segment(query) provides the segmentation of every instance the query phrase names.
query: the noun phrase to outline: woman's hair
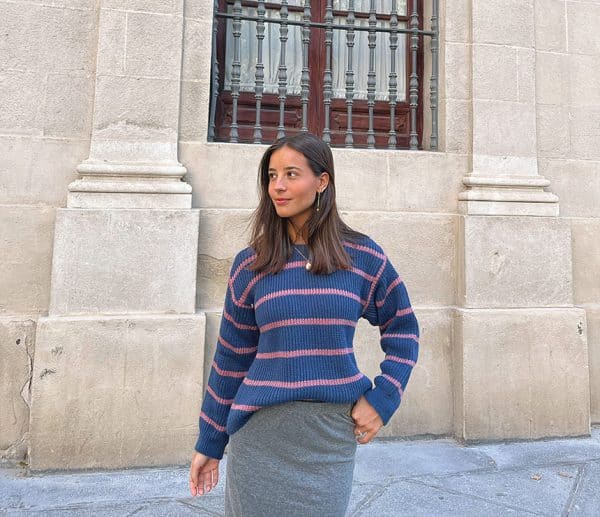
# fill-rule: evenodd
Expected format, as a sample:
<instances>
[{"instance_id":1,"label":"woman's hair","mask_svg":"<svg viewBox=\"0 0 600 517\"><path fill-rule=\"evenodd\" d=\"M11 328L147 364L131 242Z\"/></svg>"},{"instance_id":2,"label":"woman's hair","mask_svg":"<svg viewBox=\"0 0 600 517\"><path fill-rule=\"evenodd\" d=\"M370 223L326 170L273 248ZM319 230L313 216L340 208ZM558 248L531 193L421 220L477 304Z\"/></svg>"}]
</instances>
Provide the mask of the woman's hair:
<instances>
[{"instance_id":1,"label":"woman's hair","mask_svg":"<svg viewBox=\"0 0 600 517\"><path fill-rule=\"evenodd\" d=\"M294 250L288 234L288 218L283 218L278 215L269 194L269 166L271 157L274 152L286 146L302 154L306 159L313 173L318 176L325 172L329 173L329 182L327 188L321 193L319 211L314 210L306 224L308 235L307 243L311 254L312 272L318 274L328 274L340 269L349 269L352 261L343 246L344 241L355 242L366 236L352 229L343 222L338 212L336 204L335 179L333 156L330 147L317 136L305 132L279 139L266 150L261 160L258 173L259 203L252 216L250 245L256 253L256 258L249 268L258 272L276 273L282 270Z\"/></svg>"}]
</instances>

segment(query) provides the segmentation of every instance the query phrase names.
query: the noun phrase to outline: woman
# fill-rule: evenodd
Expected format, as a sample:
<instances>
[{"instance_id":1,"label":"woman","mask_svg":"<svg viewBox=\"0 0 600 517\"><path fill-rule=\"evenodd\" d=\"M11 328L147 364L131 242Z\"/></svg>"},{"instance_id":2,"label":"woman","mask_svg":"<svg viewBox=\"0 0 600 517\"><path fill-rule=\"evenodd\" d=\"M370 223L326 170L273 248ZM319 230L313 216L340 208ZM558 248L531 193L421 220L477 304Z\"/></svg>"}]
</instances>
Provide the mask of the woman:
<instances>
[{"instance_id":1,"label":"woman","mask_svg":"<svg viewBox=\"0 0 600 517\"><path fill-rule=\"evenodd\" d=\"M403 282L381 248L370 238L349 228L341 219L336 208L333 158L330 148L316 136L306 133L280 139L266 150L259 167L260 203L254 214L250 246L237 254L231 269L218 342L200 417L200 431L190 470L190 489L193 496L209 492L218 483L218 464L229 441L225 494L225 515L259 516L272 515L344 515L350 498L356 445L369 443L397 409L418 354L418 325ZM361 316L381 329L381 345L386 355L374 385L358 370L352 347L355 326Z\"/></svg>"}]
</instances>

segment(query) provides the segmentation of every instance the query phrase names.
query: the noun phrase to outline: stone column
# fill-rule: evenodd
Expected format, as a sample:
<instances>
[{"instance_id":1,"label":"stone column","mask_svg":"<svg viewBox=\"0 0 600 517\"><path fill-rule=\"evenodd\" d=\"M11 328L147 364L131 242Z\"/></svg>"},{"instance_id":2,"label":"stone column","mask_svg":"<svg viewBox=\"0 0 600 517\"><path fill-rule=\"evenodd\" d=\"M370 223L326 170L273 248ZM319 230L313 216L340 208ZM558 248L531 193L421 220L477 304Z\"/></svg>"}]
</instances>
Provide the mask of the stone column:
<instances>
[{"instance_id":1,"label":"stone column","mask_svg":"<svg viewBox=\"0 0 600 517\"><path fill-rule=\"evenodd\" d=\"M589 434L589 382L585 312L573 306L570 225L559 217L558 197L548 190L550 182L539 175L537 166L534 0L473 0L470 21L464 28L471 48L472 82L472 170L463 180L466 189L459 195L460 218L458 251L459 281L454 360L455 374L455 432L458 437L468 440L580 435Z\"/></svg>"},{"instance_id":2,"label":"stone column","mask_svg":"<svg viewBox=\"0 0 600 517\"><path fill-rule=\"evenodd\" d=\"M198 399L202 386L205 317L195 312L196 275L199 211L191 209L191 186L181 180L186 171L177 158L183 18L183 2L153 2L102 0L100 11L93 130L89 158L79 165L80 178L69 185L67 208L58 210L55 231L49 316L38 320L32 390L30 463L32 469L109 468L182 463L189 460L197 432Z\"/></svg>"}]
</instances>

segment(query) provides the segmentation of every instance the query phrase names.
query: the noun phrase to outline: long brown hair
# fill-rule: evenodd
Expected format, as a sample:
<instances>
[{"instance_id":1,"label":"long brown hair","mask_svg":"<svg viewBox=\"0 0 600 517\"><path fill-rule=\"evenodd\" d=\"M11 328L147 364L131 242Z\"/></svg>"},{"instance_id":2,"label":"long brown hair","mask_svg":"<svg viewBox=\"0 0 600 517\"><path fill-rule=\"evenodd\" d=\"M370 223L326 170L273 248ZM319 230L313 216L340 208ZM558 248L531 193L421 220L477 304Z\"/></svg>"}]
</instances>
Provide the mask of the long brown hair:
<instances>
[{"instance_id":1,"label":"long brown hair","mask_svg":"<svg viewBox=\"0 0 600 517\"><path fill-rule=\"evenodd\" d=\"M337 210L333 156L330 147L317 136L307 132L279 139L266 150L260 162L258 174L259 204L252 216L250 245L256 253L256 258L249 268L258 272L276 273L282 270L292 254L293 247L288 234L288 218L283 218L278 215L268 192L269 184L269 165L272 154L286 145L304 156L316 177L325 172L329 173L329 184L321 194L319 211L314 210L306 224L308 235L307 243L311 257L312 266L311 271L316 274L328 274L340 269L349 269L352 261L343 246L343 241L355 242L366 236L352 229L343 222Z\"/></svg>"}]
</instances>

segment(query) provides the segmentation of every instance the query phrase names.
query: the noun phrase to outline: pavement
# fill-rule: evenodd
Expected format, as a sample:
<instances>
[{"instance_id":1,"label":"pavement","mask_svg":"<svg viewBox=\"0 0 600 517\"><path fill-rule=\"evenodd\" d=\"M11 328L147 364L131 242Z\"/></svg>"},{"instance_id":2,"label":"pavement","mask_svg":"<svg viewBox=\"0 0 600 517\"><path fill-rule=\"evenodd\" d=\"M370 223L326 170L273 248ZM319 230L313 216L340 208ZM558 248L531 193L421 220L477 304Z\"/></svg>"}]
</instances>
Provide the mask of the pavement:
<instances>
[{"instance_id":1,"label":"pavement","mask_svg":"<svg viewBox=\"0 0 600 517\"><path fill-rule=\"evenodd\" d=\"M530 516L600 516L600 427L595 427L590 437L578 438L462 445L451 439L389 440L381 439L358 448L353 490L347 516ZM119 516L134 515L138 516L223 515L223 476L216 490L205 496L192 498L188 490L188 465L164 468L145 468L105 471L59 472L30 473L26 468L0 467L0 515L74 516L85 515Z\"/></svg>"}]
</instances>

